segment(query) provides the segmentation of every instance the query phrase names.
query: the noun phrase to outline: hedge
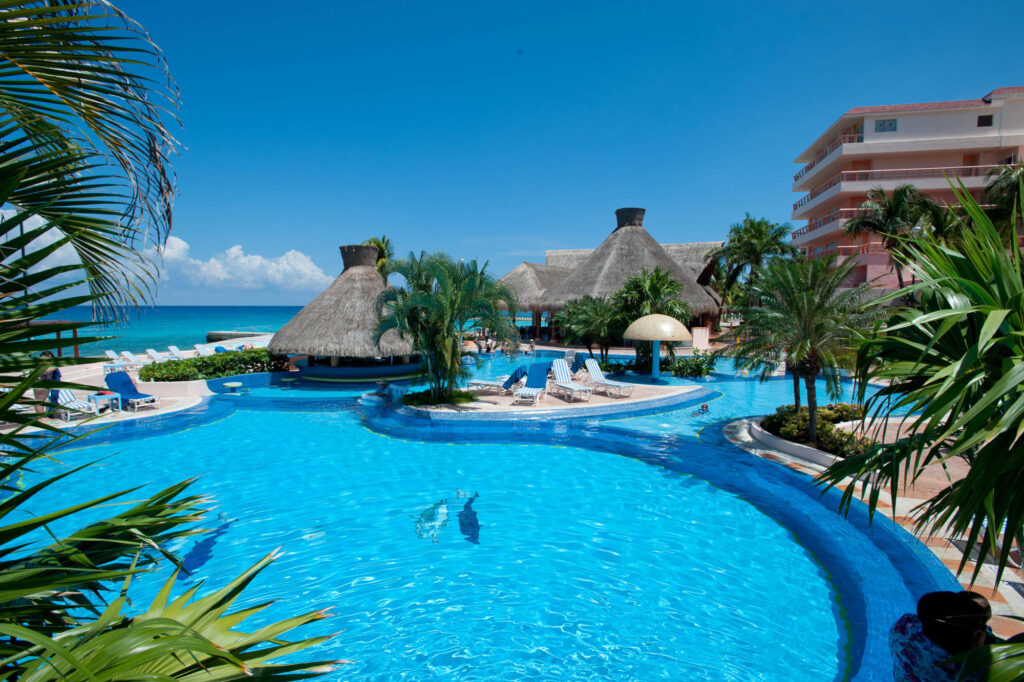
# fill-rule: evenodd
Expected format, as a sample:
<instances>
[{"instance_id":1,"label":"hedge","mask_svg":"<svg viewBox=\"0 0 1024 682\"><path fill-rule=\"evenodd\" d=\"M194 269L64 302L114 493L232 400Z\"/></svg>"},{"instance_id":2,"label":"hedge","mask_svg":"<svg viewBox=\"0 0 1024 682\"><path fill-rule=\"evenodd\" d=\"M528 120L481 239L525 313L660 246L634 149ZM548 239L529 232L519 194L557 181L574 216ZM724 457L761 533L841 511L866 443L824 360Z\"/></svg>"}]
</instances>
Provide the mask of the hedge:
<instances>
[{"instance_id":1,"label":"hedge","mask_svg":"<svg viewBox=\"0 0 1024 682\"><path fill-rule=\"evenodd\" d=\"M791 404L777 408L776 413L765 417L760 425L768 432L787 440L812 446L843 458L862 453L871 441L835 427L836 423L849 421L863 418L864 410L862 406L846 403L837 403L819 407L818 412L818 436L816 444L808 439L809 411L805 405L797 412Z\"/></svg>"},{"instance_id":2,"label":"hedge","mask_svg":"<svg viewBox=\"0 0 1024 682\"><path fill-rule=\"evenodd\" d=\"M274 371L283 371L287 364L286 359L271 355L265 348L218 353L214 355L152 363L141 368L139 374L140 380L161 382L202 380L251 373Z\"/></svg>"}]
</instances>

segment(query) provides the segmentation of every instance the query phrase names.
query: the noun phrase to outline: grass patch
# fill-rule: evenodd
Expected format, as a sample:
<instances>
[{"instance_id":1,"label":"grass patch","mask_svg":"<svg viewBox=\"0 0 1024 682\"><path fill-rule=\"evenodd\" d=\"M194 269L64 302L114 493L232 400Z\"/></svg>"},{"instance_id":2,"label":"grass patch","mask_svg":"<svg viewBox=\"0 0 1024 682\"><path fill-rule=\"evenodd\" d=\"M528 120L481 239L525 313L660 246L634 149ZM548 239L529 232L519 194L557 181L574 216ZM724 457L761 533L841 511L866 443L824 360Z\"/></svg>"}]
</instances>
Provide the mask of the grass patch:
<instances>
[{"instance_id":1,"label":"grass patch","mask_svg":"<svg viewBox=\"0 0 1024 682\"><path fill-rule=\"evenodd\" d=\"M408 406L418 407L451 404L458 405L467 404L475 401L477 396L473 393L468 391L454 391L450 400L442 399L437 399L431 396L430 391L421 391L404 395L402 399L404 404Z\"/></svg>"}]
</instances>

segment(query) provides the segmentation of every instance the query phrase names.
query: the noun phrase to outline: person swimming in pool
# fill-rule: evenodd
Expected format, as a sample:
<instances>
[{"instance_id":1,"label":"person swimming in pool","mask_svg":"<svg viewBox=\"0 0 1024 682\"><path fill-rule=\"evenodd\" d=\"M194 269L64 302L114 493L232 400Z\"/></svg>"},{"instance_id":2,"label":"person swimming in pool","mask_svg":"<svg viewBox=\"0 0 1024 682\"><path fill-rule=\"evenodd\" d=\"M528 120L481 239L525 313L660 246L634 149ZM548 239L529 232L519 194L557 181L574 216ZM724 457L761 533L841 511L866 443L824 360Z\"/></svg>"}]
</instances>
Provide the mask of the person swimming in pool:
<instances>
[{"instance_id":1,"label":"person swimming in pool","mask_svg":"<svg viewBox=\"0 0 1024 682\"><path fill-rule=\"evenodd\" d=\"M699 412L702 413L708 413L710 410L709 405L706 403L701 405Z\"/></svg>"}]
</instances>

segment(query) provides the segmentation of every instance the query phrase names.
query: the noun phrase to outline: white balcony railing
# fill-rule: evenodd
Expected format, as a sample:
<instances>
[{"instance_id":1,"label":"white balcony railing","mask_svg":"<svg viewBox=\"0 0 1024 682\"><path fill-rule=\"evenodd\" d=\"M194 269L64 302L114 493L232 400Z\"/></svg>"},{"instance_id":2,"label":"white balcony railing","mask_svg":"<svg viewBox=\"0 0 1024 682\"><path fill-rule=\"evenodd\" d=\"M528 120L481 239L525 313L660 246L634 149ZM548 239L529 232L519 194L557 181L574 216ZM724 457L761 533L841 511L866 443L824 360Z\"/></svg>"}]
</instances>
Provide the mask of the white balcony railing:
<instances>
[{"instance_id":1,"label":"white balcony railing","mask_svg":"<svg viewBox=\"0 0 1024 682\"><path fill-rule=\"evenodd\" d=\"M797 181L813 168L826 158L836 149L843 144L852 143L860 143L864 141L864 133L848 134L839 135L815 155L815 158L794 175L794 182Z\"/></svg>"},{"instance_id":2,"label":"white balcony railing","mask_svg":"<svg viewBox=\"0 0 1024 682\"><path fill-rule=\"evenodd\" d=\"M854 208L846 208L842 209L836 208L823 215L808 221L807 225L796 230L791 233L791 239L797 239L807 234L820 230L831 227L836 223L840 221L847 220L858 215L865 215L868 213L862 209Z\"/></svg>"},{"instance_id":3,"label":"white balcony railing","mask_svg":"<svg viewBox=\"0 0 1024 682\"><path fill-rule=\"evenodd\" d=\"M838 184L848 182L872 182L913 180L954 177L971 177L986 176L991 170L1000 167L993 165L985 166L967 166L932 168L842 171L817 187L808 194L793 204L794 212L824 192Z\"/></svg>"}]
</instances>

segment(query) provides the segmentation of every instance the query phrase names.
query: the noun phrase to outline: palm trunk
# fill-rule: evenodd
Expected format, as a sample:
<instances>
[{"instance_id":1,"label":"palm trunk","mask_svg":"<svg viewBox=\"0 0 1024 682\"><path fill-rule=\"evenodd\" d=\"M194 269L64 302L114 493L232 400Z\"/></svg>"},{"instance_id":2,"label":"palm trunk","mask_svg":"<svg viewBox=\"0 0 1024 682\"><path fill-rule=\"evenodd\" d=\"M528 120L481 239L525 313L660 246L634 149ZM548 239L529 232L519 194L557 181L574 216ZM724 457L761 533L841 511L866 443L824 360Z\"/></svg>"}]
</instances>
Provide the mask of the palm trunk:
<instances>
[{"instance_id":1,"label":"palm trunk","mask_svg":"<svg viewBox=\"0 0 1024 682\"><path fill-rule=\"evenodd\" d=\"M809 412L808 437L809 441L816 443L817 439L817 420L818 416L816 394L815 374L809 373L805 378L805 384L807 392L807 400Z\"/></svg>"},{"instance_id":2,"label":"palm trunk","mask_svg":"<svg viewBox=\"0 0 1024 682\"><path fill-rule=\"evenodd\" d=\"M799 412L801 406L800 389L800 377L795 368L791 368L794 394L794 403L796 411Z\"/></svg>"}]
</instances>

